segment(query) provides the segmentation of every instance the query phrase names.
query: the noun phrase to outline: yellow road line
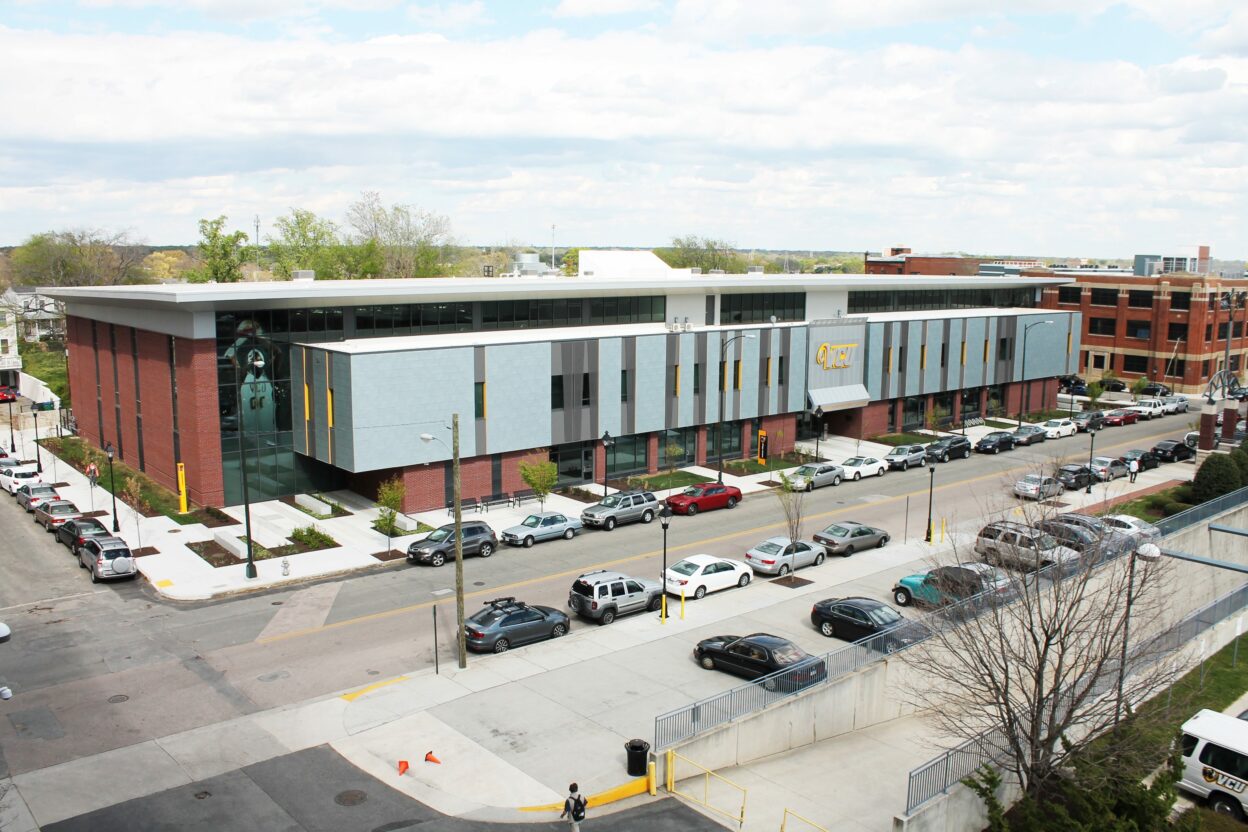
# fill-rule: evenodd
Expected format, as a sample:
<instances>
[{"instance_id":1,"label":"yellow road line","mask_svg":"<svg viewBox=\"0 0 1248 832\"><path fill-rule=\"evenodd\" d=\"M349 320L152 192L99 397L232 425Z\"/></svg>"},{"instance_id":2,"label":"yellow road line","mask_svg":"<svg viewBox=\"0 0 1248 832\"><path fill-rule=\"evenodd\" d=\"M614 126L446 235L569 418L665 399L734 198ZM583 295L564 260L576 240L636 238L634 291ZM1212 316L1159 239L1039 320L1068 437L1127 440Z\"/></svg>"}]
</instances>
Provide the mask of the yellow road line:
<instances>
[{"instance_id":1,"label":"yellow road line","mask_svg":"<svg viewBox=\"0 0 1248 832\"><path fill-rule=\"evenodd\" d=\"M325 632L426 609L439 603L445 603L447 599L438 599L381 611L314 627L297 630L254 640L259 644L268 644ZM642 553L484 589L464 593L466 599L502 593L558 578L575 577L590 571L610 568L661 555L661 548ZM701 548L711 544L737 537L786 528L786 523L782 520L776 522L692 542L667 547L670 552ZM805 518L814 521L832 517L846 512L882 506L925 494L928 489L922 488L914 491L885 498L872 503L855 506L842 506ZM936 486L936 490L964 487L980 481L998 479L1014 472L1032 467L1030 463L971 478ZM862 479L859 484L868 483L868 479ZM1132 443L1124 442L1110 448Z\"/></svg>"},{"instance_id":2,"label":"yellow road line","mask_svg":"<svg viewBox=\"0 0 1248 832\"><path fill-rule=\"evenodd\" d=\"M408 676L400 676L375 683L341 695L340 698L348 702L352 702L374 691L397 683L406 680Z\"/></svg>"}]
</instances>

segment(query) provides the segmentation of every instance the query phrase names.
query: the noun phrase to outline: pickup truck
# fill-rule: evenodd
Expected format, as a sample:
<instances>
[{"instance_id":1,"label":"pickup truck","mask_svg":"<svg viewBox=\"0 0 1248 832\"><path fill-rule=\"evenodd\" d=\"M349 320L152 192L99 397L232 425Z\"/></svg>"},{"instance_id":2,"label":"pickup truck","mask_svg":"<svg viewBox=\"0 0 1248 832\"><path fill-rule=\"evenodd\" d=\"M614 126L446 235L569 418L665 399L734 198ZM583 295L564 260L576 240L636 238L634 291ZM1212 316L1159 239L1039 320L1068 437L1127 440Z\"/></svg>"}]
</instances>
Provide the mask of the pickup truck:
<instances>
[{"instance_id":1,"label":"pickup truck","mask_svg":"<svg viewBox=\"0 0 1248 832\"><path fill-rule=\"evenodd\" d=\"M1164 403L1159 399L1154 398L1152 399L1142 399L1127 408L1138 412L1141 419L1151 419L1163 416L1166 412Z\"/></svg>"}]
</instances>

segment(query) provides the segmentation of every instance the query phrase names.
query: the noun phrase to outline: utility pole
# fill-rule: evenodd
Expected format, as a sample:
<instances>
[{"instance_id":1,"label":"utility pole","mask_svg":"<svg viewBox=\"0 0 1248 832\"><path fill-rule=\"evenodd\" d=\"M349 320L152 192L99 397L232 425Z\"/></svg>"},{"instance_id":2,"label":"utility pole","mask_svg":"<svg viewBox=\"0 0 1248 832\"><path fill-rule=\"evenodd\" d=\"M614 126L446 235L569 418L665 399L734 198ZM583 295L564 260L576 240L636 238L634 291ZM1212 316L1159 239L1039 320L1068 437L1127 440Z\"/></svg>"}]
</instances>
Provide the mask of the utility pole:
<instances>
[{"instance_id":1,"label":"utility pole","mask_svg":"<svg viewBox=\"0 0 1248 832\"><path fill-rule=\"evenodd\" d=\"M260 218L257 213L254 217L255 233L254 241L256 248L256 264L258 272L261 268Z\"/></svg>"},{"instance_id":2,"label":"utility pole","mask_svg":"<svg viewBox=\"0 0 1248 832\"><path fill-rule=\"evenodd\" d=\"M454 517L454 540L456 596L457 636L458 665L460 669L465 669L467 665L465 623L464 579L463 573L461 489L459 428L459 414L455 412L452 416L453 495Z\"/></svg>"},{"instance_id":3,"label":"utility pole","mask_svg":"<svg viewBox=\"0 0 1248 832\"><path fill-rule=\"evenodd\" d=\"M551 270L555 271L555 232L556 226L552 222L551 229L551 246L550 250Z\"/></svg>"}]
</instances>

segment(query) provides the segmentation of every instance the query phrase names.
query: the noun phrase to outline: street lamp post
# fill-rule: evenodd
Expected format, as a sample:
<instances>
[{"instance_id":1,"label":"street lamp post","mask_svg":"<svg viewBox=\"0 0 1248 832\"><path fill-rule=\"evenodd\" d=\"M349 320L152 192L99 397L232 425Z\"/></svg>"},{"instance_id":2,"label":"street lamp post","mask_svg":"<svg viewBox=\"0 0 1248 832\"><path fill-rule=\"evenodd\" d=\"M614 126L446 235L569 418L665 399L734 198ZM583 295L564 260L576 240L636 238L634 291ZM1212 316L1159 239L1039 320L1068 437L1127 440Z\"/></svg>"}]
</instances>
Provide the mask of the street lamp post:
<instances>
[{"instance_id":1,"label":"street lamp post","mask_svg":"<svg viewBox=\"0 0 1248 832\"><path fill-rule=\"evenodd\" d=\"M822 423L823 411L820 405L814 408L813 414L815 417L816 436L815 457L815 461L818 462L820 458L819 451L819 444L823 427Z\"/></svg>"},{"instance_id":2,"label":"street lamp post","mask_svg":"<svg viewBox=\"0 0 1248 832\"><path fill-rule=\"evenodd\" d=\"M35 443L37 462L37 473L43 474L43 469L41 459L41 454L39 442L38 415L39 411L37 403L33 403L31 408L34 417Z\"/></svg>"},{"instance_id":3,"label":"street lamp post","mask_svg":"<svg viewBox=\"0 0 1248 832\"><path fill-rule=\"evenodd\" d=\"M724 425L725 395L728 384L728 367L726 358L728 347L735 341L743 338L748 339L756 338L753 333L742 333L724 341L721 346L721 357L719 377L720 389L718 421L716 431L716 449L718 462L717 483L723 484L723 453L722 430Z\"/></svg>"},{"instance_id":4,"label":"street lamp post","mask_svg":"<svg viewBox=\"0 0 1248 832\"><path fill-rule=\"evenodd\" d=\"M109 467L110 483L110 492L112 496L113 532L120 533L120 528L118 517L114 474L113 461L115 452L112 443L106 443L105 451Z\"/></svg>"},{"instance_id":5,"label":"street lamp post","mask_svg":"<svg viewBox=\"0 0 1248 832\"><path fill-rule=\"evenodd\" d=\"M1024 333L1022 347L1022 358L1020 372L1022 379L1023 390L1020 393L1020 407L1018 425L1022 426L1025 407L1024 400L1025 395L1029 405L1029 387L1027 383L1026 368L1026 356L1027 338L1030 329L1036 326L1053 324L1052 319L1030 323L1024 326Z\"/></svg>"},{"instance_id":6,"label":"street lamp post","mask_svg":"<svg viewBox=\"0 0 1248 832\"><path fill-rule=\"evenodd\" d=\"M929 506L925 536L925 542L932 543L933 511L934 483L935 465L929 467Z\"/></svg>"},{"instance_id":7,"label":"street lamp post","mask_svg":"<svg viewBox=\"0 0 1248 832\"><path fill-rule=\"evenodd\" d=\"M603 497L607 497L607 488L608 490L607 452L614 442L608 431L604 431L602 438L602 442L604 450L603 479ZM552 249L552 257L553 255L553 247Z\"/></svg>"},{"instance_id":8,"label":"street lamp post","mask_svg":"<svg viewBox=\"0 0 1248 832\"><path fill-rule=\"evenodd\" d=\"M459 441L459 413L453 413L451 426L452 442L450 449L452 456L452 476L454 527L455 582L457 633L456 639L458 667L464 670L467 666L466 633L464 624L465 612L462 540L462 507ZM436 440L446 446L445 441L428 433L422 433L419 438L426 443Z\"/></svg>"},{"instance_id":9,"label":"street lamp post","mask_svg":"<svg viewBox=\"0 0 1248 832\"><path fill-rule=\"evenodd\" d=\"M1092 463L1094 452L1095 431L1090 422L1088 430L1090 441L1089 449L1088 476L1088 482L1085 493L1091 495L1093 492L1093 483L1095 476L1092 467Z\"/></svg>"},{"instance_id":10,"label":"street lamp post","mask_svg":"<svg viewBox=\"0 0 1248 832\"><path fill-rule=\"evenodd\" d=\"M663 570L660 581L662 586L661 599L661 622L665 625L667 616L666 591L667 549L667 534L672 515L671 510L665 503L658 513L663 534Z\"/></svg>"},{"instance_id":11,"label":"street lamp post","mask_svg":"<svg viewBox=\"0 0 1248 832\"><path fill-rule=\"evenodd\" d=\"M241 367L235 364L238 397L237 414L238 420L237 431L245 526L245 532L247 543L247 561L244 575L248 579L256 579L258 574L254 558L254 542L251 524L249 498L249 487L247 471L247 458L244 435L245 431L245 418L243 410L243 397ZM265 365L264 359L259 355L249 350L250 366L258 373Z\"/></svg>"}]
</instances>

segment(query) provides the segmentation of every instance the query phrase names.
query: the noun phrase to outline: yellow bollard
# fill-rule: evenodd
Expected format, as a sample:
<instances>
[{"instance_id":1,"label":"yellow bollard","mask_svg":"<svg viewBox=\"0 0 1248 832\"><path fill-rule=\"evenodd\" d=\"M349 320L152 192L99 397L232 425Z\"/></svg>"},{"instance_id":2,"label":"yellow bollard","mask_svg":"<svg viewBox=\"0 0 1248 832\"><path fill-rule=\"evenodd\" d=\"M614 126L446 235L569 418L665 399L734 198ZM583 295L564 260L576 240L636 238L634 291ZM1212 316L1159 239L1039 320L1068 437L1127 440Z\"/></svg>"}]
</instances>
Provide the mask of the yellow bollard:
<instances>
[{"instance_id":1,"label":"yellow bollard","mask_svg":"<svg viewBox=\"0 0 1248 832\"><path fill-rule=\"evenodd\" d=\"M656 762L652 759L648 762L647 773L647 790L650 796L657 796Z\"/></svg>"},{"instance_id":2,"label":"yellow bollard","mask_svg":"<svg viewBox=\"0 0 1248 832\"><path fill-rule=\"evenodd\" d=\"M946 518L941 517L941 535L940 537L942 545L946 535L946 528L947 522Z\"/></svg>"},{"instance_id":3,"label":"yellow bollard","mask_svg":"<svg viewBox=\"0 0 1248 832\"><path fill-rule=\"evenodd\" d=\"M666 591L664 591L661 597L661 623L665 625L667 616Z\"/></svg>"},{"instance_id":4,"label":"yellow bollard","mask_svg":"<svg viewBox=\"0 0 1248 832\"><path fill-rule=\"evenodd\" d=\"M177 477L179 504L179 513L186 514L188 510L185 470L184 463L178 461L177 466Z\"/></svg>"},{"instance_id":5,"label":"yellow bollard","mask_svg":"<svg viewBox=\"0 0 1248 832\"><path fill-rule=\"evenodd\" d=\"M682 588L681 594L680 615L680 619L683 620L685 619L685 594Z\"/></svg>"}]
</instances>

